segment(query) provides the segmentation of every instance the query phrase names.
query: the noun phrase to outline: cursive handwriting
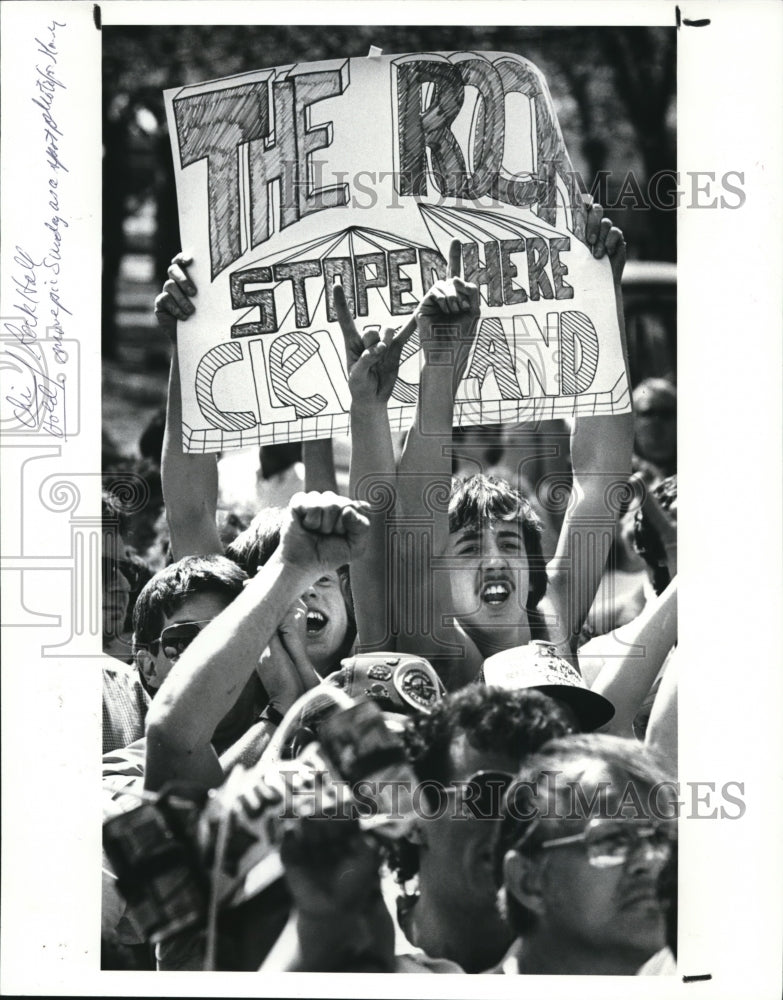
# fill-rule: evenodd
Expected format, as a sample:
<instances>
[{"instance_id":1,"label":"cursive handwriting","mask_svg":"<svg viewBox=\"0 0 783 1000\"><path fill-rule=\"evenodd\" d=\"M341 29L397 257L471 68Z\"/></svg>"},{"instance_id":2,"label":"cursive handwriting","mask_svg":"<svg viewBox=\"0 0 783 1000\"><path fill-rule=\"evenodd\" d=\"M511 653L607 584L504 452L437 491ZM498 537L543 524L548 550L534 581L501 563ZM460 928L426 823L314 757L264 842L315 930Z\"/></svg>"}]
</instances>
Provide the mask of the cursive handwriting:
<instances>
[{"instance_id":1,"label":"cursive handwriting","mask_svg":"<svg viewBox=\"0 0 783 1000\"><path fill-rule=\"evenodd\" d=\"M26 250L18 246L13 260L19 270L10 277L16 289L15 311L21 314L20 322L4 322L4 328L22 344L28 347L36 341L39 322L38 310L42 297L49 310L46 320L49 324L47 333L54 342L54 359L62 364L68 360L68 354L62 344L65 334L61 314L72 316L72 311L62 302L58 278L60 271L62 237L59 226L67 227L67 222L56 215L43 225L53 234L48 254L40 261L36 262Z\"/></svg>"},{"instance_id":2,"label":"cursive handwriting","mask_svg":"<svg viewBox=\"0 0 783 1000\"><path fill-rule=\"evenodd\" d=\"M42 429L52 436L65 439L65 374L59 375L56 380L47 376L38 366L34 367L17 353L7 348L4 354L17 362L27 370L26 384L18 388L13 384L9 385L11 392L5 395L5 400L12 409L12 415L20 425L36 431ZM19 373L24 374L23 368L18 368Z\"/></svg>"},{"instance_id":3,"label":"cursive handwriting","mask_svg":"<svg viewBox=\"0 0 783 1000\"><path fill-rule=\"evenodd\" d=\"M3 399L3 405L18 426L65 439L65 434L65 371L50 378L49 365L63 366L69 361L67 327L73 312L61 279L69 225L66 202L68 168L65 161L67 149L62 106L58 107L58 97L67 90L61 60L61 46L58 34L67 24L52 19L36 36L31 102L38 110L41 125L45 210L38 218L40 238L25 237L25 245L14 246L12 267L8 269L12 292L13 313L3 323L4 331L17 342L3 352L4 368L16 371L16 379Z\"/></svg>"},{"instance_id":4,"label":"cursive handwriting","mask_svg":"<svg viewBox=\"0 0 783 1000\"><path fill-rule=\"evenodd\" d=\"M36 79L34 85L38 95L32 98L32 102L43 110L44 134L45 135L47 160L51 169L55 171L63 170L68 173L68 168L60 161L59 141L63 136L52 114L52 109L57 88L67 89L64 83L58 77L55 72L57 63L56 31L58 27L65 27L64 23L51 21L48 27L49 37L47 42L35 37L39 52L46 61L43 68L40 63L36 63Z\"/></svg>"}]
</instances>

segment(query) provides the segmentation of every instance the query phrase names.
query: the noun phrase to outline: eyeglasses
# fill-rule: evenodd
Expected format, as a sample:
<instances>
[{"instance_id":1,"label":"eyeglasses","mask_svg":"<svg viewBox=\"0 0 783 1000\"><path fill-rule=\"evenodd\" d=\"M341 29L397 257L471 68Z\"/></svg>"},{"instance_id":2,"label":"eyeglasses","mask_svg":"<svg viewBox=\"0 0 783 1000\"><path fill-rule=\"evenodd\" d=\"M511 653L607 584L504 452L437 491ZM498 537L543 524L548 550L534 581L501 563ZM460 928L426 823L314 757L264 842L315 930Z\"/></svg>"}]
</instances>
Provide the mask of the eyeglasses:
<instances>
[{"instance_id":1,"label":"eyeglasses","mask_svg":"<svg viewBox=\"0 0 783 1000\"><path fill-rule=\"evenodd\" d=\"M123 575L132 589L138 585L140 574L139 568L132 561L122 558L116 558L112 556L102 556L102 569L104 584L118 572Z\"/></svg>"},{"instance_id":2,"label":"eyeglasses","mask_svg":"<svg viewBox=\"0 0 783 1000\"><path fill-rule=\"evenodd\" d=\"M497 819L501 818L504 795L515 778L514 774L499 770L481 770L465 781L456 781L452 784L443 788L444 794L457 796L461 809L460 818L471 816L482 819Z\"/></svg>"},{"instance_id":3,"label":"eyeglasses","mask_svg":"<svg viewBox=\"0 0 783 1000\"><path fill-rule=\"evenodd\" d=\"M644 844L647 852L657 861L665 862L670 857L676 836L676 824L661 822L645 822L628 820L610 821L593 820L579 834L546 840L531 847L531 851L550 849L578 843L584 843L589 864L597 868L609 868L622 865ZM533 823L515 849L522 849L537 824Z\"/></svg>"},{"instance_id":4,"label":"eyeglasses","mask_svg":"<svg viewBox=\"0 0 783 1000\"><path fill-rule=\"evenodd\" d=\"M153 655L157 655L162 647L168 659L178 658L192 642L204 627L209 624L213 619L199 621L176 623L164 628L158 638L151 641L148 646Z\"/></svg>"}]
</instances>

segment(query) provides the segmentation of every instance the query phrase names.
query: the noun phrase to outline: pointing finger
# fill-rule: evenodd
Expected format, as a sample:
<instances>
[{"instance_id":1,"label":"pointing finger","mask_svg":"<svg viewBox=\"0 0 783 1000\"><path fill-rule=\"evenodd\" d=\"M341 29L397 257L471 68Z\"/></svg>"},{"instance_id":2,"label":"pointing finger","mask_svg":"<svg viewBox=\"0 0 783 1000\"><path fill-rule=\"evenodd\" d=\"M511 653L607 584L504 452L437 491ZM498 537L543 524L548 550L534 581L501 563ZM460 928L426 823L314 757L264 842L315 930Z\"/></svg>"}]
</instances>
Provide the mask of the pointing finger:
<instances>
[{"instance_id":1,"label":"pointing finger","mask_svg":"<svg viewBox=\"0 0 783 1000\"><path fill-rule=\"evenodd\" d=\"M333 288L334 303L338 321L343 335L348 356L355 358L363 352L364 346L348 307L343 287L339 284L335 284Z\"/></svg>"},{"instance_id":2,"label":"pointing finger","mask_svg":"<svg viewBox=\"0 0 783 1000\"><path fill-rule=\"evenodd\" d=\"M462 253L462 248L459 240L455 239L450 243L448 263L448 278L459 277L461 273Z\"/></svg>"}]
</instances>

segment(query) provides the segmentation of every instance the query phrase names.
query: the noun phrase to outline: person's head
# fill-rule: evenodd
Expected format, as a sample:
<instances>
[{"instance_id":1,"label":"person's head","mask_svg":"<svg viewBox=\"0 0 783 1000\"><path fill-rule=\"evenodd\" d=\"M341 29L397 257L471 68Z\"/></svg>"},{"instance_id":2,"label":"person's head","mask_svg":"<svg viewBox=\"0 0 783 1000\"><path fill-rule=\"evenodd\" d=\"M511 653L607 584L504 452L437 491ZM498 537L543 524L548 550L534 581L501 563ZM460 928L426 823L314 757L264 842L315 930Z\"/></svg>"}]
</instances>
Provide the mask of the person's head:
<instances>
[{"instance_id":1,"label":"person's head","mask_svg":"<svg viewBox=\"0 0 783 1000\"><path fill-rule=\"evenodd\" d=\"M668 380L660 378L648 378L639 383L632 394L634 416L635 434L634 452L641 458L667 470L672 470L676 467L677 444L677 425L676 421L677 407L676 389Z\"/></svg>"},{"instance_id":2,"label":"person's head","mask_svg":"<svg viewBox=\"0 0 783 1000\"><path fill-rule=\"evenodd\" d=\"M121 504L113 494L104 490L101 497L102 517L102 630L104 638L116 636L122 632L129 606L132 591L137 578L137 567L129 555L126 537L127 529L127 517Z\"/></svg>"},{"instance_id":3,"label":"person's head","mask_svg":"<svg viewBox=\"0 0 783 1000\"><path fill-rule=\"evenodd\" d=\"M658 526L661 517L668 519L670 527L676 531L677 519L677 475L672 475L663 480L652 489L652 498L661 513L651 511L649 504L644 504L635 511L633 522L633 544L636 551L645 561L655 593L660 595L672 579L667 555Z\"/></svg>"},{"instance_id":4,"label":"person's head","mask_svg":"<svg viewBox=\"0 0 783 1000\"><path fill-rule=\"evenodd\" d=\"M418 875L417 919L430 921L430 926L418 926L420 944L428 951L442 929L458 922L463 932L476 920L482 921L482 944L474 954L448 955L472 972L499 959L511 939L494 908L493 846L501 793L526 757L551 738L570 732L568 715L551 699L537 691L510 691L474 684L448 695L429 715L415 716L405 735L410 761L419 786L417 817L410 839L400 843L392 864L401 885Z\"/></svg>"},{"instance_id":5,"label":"person's head","mask_svg":"<svg viewBox=\"0 0 783 1000\"><path fill-rule=\"evenodd\" d=\"M356 636L356 627L347 565L336 570L326 573L314 580L300 597L307 607L306 624L306 644L309 657L314 667L323 675L339 667L340 660L348 655ZM269 507L255 516L247 529L239 534L226 549L226 555L244 569L249 576L254 576L277 549L287 514L285 508Z\"/></svg>"},{"instance_id":6,"label":"person's head","mask_svg":"<svg viewBox=\"0 0 783 1000\"><path fill-rule=\"evenodd\" d=\"M160 570L142 589L136 601L133 618L133 641L134 657L147 689L153 692L159 688L185 648L205 626L220 614L242 591L247 576L239 566L221 555L186 557Z\"/></svg>"},{"instance_id":7,"label":"person's head","mask_svg":"<svg viewBox=\"0 0 783 1000\"><path fill-rule=\"evenodd\" d=\"M550 742L525 763L507 795L495 857L500 906L515 937L524 939L523 956L533 970L543 973L567 972L632 974L666 943L665 911L660 898L659 877L671 855L676 811L671 777L643 743L602 734L579 734Z\"/></svg>"},{"instance_id":8,"label":"person's head","mask_svg":"<svg viewBox=\"0 0 783 1000\"><path fill-rule=\"evenodd\" d=\"M545 594L547 579L541 544L542 525L527 500L504 480L478 474L462 481L455 481L449 505L449 546L451 587L454 610L460 621L474 627L495 630L509 629L509 645L517 644L510 632L535 609Z\"/></svg>"},{"instance_id":9,"label":"person's head","mask_svg":"<svg viewBox=\"0 0 783 1000\"><path fill-rule=\"evenodd\" d=\"M159 467L149 458L129 456L124 456L111 464L103 466L103 487L115 496L128 497L126 520L127 529L126 536L138 552L145 552L154 543L156 536L156 521L163 508L162 484Z\"/></svg>"}]
</instances>

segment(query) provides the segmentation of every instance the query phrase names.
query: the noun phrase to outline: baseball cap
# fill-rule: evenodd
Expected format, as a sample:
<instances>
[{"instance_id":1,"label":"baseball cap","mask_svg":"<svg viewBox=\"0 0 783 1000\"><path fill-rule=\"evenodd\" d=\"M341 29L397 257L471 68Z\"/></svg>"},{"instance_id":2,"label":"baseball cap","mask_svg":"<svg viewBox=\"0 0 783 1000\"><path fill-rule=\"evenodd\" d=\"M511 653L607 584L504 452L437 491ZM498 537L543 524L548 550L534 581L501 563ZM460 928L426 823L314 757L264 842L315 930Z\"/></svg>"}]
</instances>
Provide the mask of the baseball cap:
<instances>
[{"instance_id":1,"label":"baseball cap","mask_svg":"<svg viewBox=\"0 0 783 1000\"><path fill-rule=\"evenodd\" d=\"M429 714L445 695L445 687L429 661L421 657L393 652L363 653L341 660L341 669L326 678L326 682L335 685L357 701L370 699L376 702L383 712L404 715Z\"/></svg>"},{"instance_id":2,"label":"baseball cap","mask_svg":"<svg viewBox=\"0 0 783 1000\"><path fill-rule=\"evenodd\" d=\"M583 732L589 732L601 727L615 715L615 708L607 698L589 689L576 668L559 655L552 644L537 639L523 646L513 647L488 657L484 662L482 670L486 685L512 690L534 688L564 703L573 710Z\"/></svg>"},{"instance_id":3,"label":"baseball cap","mask_svg":"<svg viewBox=\"0 0 783 1000\"><path fill-rule=\"evenodd\" d=\"M290 759L297 756L308 743L317 739L320 726L336 713L358 702L372 700L379 706L389 729L399 732L404 728L407 716L422 713L429 714L445 695L445 689L433 667L426 659L396 652L378 652L352 656L341 661L341 669L329 675L315 688L306 693L291 707L281 723L267 751L270 761L276 753L280 759Z\"/></svg>"}]
</instances>

